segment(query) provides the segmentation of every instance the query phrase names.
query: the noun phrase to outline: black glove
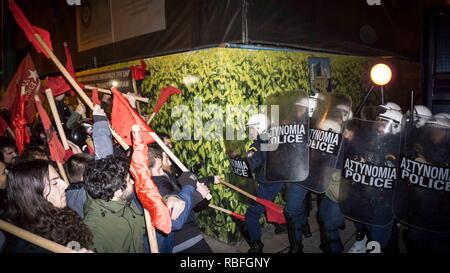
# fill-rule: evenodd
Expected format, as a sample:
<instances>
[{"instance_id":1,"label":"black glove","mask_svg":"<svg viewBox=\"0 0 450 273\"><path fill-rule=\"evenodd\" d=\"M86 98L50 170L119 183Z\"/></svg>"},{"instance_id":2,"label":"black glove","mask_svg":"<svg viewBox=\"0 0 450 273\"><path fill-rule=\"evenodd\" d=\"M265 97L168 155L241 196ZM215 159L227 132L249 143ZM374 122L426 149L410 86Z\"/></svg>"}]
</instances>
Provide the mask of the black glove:
<instances>
[{"instance_id":1,"label":"black glove","mask_svg":"<svg viewBox=\"0 0 450 273\"><path fill-rule=\"evenodd\" d=\"M193 211L195 212L199 212L205 210L207 207L208 209L209 203L210 205L210 200L208 200L205 198L204 198L193 207Z\"/></svg>"},{"instance_id":2,"label":"black glove","mask_svg":"<svg viewBox=\"0 0 450 273\"><path fill-rule=\"evenodd\" d=\"M196 188L197 186L198 179L197 176L190 172L185 172L181 174L182 175L178 178L178 182L181 187L185 186L186 185L190 185Z\"/></svg>"}]
</instances>

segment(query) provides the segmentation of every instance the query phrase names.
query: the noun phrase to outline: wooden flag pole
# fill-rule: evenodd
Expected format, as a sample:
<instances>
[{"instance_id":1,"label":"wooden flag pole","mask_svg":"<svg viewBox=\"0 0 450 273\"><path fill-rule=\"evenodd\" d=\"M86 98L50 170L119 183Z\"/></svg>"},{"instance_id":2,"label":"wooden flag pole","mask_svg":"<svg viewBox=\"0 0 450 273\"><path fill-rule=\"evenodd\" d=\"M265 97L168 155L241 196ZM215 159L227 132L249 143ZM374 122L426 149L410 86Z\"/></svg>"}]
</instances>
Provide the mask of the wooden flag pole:
<instances>
[{"instance_id":1,"label":"wooden flag pole","mask_svg":"<svg viewBox=\"0 0 450 273\"><path fill-rule=\"evenodd\" d=\"M74 251L69 248L54 242L32 233L28 231L11 224L3 220L0 220L0 228L6 232L14 235L22 239L40 247L55 253L73 253Z\"/></svg>"},{"instance_id":2,"label":"wooden flag pole","mask_svg":"<svg viewBox=\"0 0 450 273\"><path fill-rule=\"evenodd\" d=\"M144 214L147 231L148 238L150 247L151 253L159 253L159 251L156 236L156 232L154 227L151 223L151 217L149 213L145 208L144 210Z\"/></svg>"},{"instance_id":3,"label":"wooden flag pole","mask_svg":"<svg viewBox=\"0 0 450 273\"><path fill-rule=\"evenodd\" d=\"M136 80L132 77L132 81L133 89L136 99L137 98L139 94L138 92ZM139 114L141 114L141 109L140 104L137 100L136 105L137 109Z\"/></svg>"},{"instance_id":4,"label":"wooden flag pole","mask_svg":"<svg viewBox=\"0 0 450 273\"><path fill-rule=\"evenodd\" d=\"M227 182L223 181L220 183L223 184L232 189L246 196L251 199L255 200L255 201L257 200L256 196L253 195L233 185Z\"/></svg>"},{"instance_id":5,"label":"wooden flag pole","mask_svg":"<svg viewBox=\"0 0 450 273\"><path fill-rule=\"evenodd\" d=\"M50 108L56 124L58 132L60 136L64 149L66 150L70 149L70 147L67 140L58 114L51 89L47 89L45 92L48 100L49 102ZM61 176L66 183L67 184L69 184L69 180L66 173L62 163L60 162L56 162L59 172ZM36 100L34 101L40 101L39 95L35 95L34 99ZM67 149L66 147L67 144Z\"/></svg>"},{"instance_id":6,"label":"wooden flag pole","mask_svg":"<svg viewBox=\"0 0 450 273\"><path fill-rule=\"evenodd\" d=\"M209 207L219 211L223 212L227 214L232 215L232 212L231 211L217 206L212 204L209 204Z\"/></svg>"},{"instance_id":7,"label":"wooden flag pole","mask_svg":"<svg viewBox=\"0 0 450 273\"><path fill-rule=\"evenodd\" d=\"M113 93L109 90L92 86L88 85L85 85L84 88L88 90L92 90L97 89L98 91L99 92L112 95L111 94ZM149 103L149 98L142 97L138 96L135 96L136 100L140 102L147 103ZM125 96L126 96L126 94L122 94Z\"/></svg>"},{"instance_id":8,"label":"wooden flag pole","mask_svg":"<svg viewBox=\"0 0 450 273\"><path fill-rule=\"evenodd\" d=\"M8 126L6 129L7 131L14 140L15 140L15 136L14 132L11 128L11 127Z\"/></svg>"},{"instance_id":9,"label":"wooden flag pole","mask_svg":"<svg viewBox=\"0 0 450 273\"><path fill-rule=\"evenodd\" d=\"M51 89L46 89L45 92L50 108L51 111L56 125L58 133L60 137L62 143L65 150L69 150L70 148L61 121L57 110L52 91Z\"/></svg>"},{"instance_id":10,"label":"wooden flag pole","mask_svg":"<svg viewBox=\"0 0 450 273\"><path fill-rule=\"evenodd\" d=\"M150 125L151 121L152 121L156 114L154 111L147 121L147 124Z\"/></svg>"},{"instance_id":11,"label":"wooden flag pole","mask_svg":"<svg viewBox=\"0 0 450 273\"><path fill-rule=\"evenodd\" d=\"M35 36L37 40L60 71L69 82L77 93L88 106L92 110L95 108L91 100L81 88L75 80L54 54L52 50L49 49L47 45L42 39L39 34L35 33ZM129 149L129 145L110 127L111 132L113 136L124 149L127 150Z\"/></svg>"}]
</instances>

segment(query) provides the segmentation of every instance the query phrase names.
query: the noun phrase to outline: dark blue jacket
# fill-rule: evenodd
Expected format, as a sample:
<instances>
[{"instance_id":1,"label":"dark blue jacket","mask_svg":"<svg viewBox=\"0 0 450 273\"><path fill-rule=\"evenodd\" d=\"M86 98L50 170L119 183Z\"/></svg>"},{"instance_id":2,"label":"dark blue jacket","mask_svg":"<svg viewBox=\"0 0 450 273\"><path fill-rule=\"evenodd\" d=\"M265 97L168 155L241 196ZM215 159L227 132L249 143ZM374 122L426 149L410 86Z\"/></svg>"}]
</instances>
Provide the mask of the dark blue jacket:
<instances>
[{"instance_id":1,"label":"dark blue jacket","mask_svg":"<svg viewBox=\"0 0 450 273\"><path fill-rule=\"evenodd\" d=\"M267 157L267 152L265 151L261 151L261 144L263 144L267 143L267 141L263 141L258 137L252 144L249 149L247 156L247 160L246 160L252 172L255 176L255 180L259 183L263 183L267 180L265 180L264 165L266 161Z\"/></svg>"}]
</instances>

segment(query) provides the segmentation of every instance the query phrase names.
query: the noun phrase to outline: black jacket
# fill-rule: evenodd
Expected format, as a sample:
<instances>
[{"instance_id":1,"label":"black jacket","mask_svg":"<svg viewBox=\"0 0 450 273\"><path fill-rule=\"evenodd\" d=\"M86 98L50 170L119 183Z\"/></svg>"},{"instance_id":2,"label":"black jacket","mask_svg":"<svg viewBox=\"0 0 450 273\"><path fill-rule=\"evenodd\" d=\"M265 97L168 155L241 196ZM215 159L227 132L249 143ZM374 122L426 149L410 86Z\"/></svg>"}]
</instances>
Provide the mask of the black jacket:
<instances>
[{"instance_id":1,"label":"black jacket","mask_svg":"<svg viewBox=\"0 0 450 273\"><path fill-rule=\"evenodd\" d=\"M196 221L193 211L189 215L187 220L181 229L181 230L174 232L173 246L176 246L188 240L197 236L201 235L201 232ZM157 186L161 196L171 195L175 195L179 193L181 189L178 185L175 178L170 179L169 176L156 176L152 177L154 181Z\"/></svg>"},{"instance_id":2,"label":"black jacket","mask_svg":"<svg viewBox=\"0 0 450 273\"><path fill-rule=\"evenodd\" d=\"M258 136L257 140L254 141L251 146L248 152L247 158L247 162L252 172L255 176L255 180L259 183L265 183L264 165L266 161L267 157L267 152L263 151L261 151L261 144L263 143L267 143L267 141L263 142Z\"/></svg>"}]
</instances>

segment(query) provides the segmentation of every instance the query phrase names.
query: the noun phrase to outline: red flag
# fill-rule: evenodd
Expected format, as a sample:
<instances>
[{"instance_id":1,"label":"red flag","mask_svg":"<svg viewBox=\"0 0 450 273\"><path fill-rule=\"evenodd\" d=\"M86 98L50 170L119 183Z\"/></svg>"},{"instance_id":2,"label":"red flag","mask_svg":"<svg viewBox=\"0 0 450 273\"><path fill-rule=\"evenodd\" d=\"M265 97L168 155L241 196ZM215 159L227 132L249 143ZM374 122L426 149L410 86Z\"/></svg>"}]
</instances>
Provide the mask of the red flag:
<instances>
[{"instance_id":1,"label":"red flag","mask_svg":"<svg viewBox=\"0 0 450 273\"><path fill-rule=\"evenodd\" d=\"M160 94L157 102L155 106L153 111L154 113L158 113L162 106L169 98L171 96L175 94L181 94L182 92L182 91L176 88L171 86L167 86L160 91Z\"/></svg>"},{"instance_id":2,"label":"red flag","mask_svg":"<svg viewBox=\"0 0 450 273\"><path fill-rule=\"evenodd\" d=\"M20 96L19 103L19 107L17 112L13 114L13 120L12 125L13 123L16 145L19 155L23 155L22 154L25 149L25 143L30 143L30 139L27 128L27 122L25 118L25 105L27 101L26 96L26 94L24 94Z\"/></svg>"},{"instance_id":3,"label":"red flag","mask_svg":"<svg viewBox=\"0 0 450 273\"><path fill-rule=\"evenodd\" d=\"M82 89L84 89L84 85L78 82L78 81L73 64L72 57L67 43L64 43L65 52L66 58L66 69L67 69L69 73ZM72 95L75 95L75 93L73 90L71 91ZM68 85L71 84L67 82Z\"/></svg>"},{"instance_id":4,"label":"red flag","mask_svg":"<svg viewBox=\"0 0 450 273\"><path fill-rule=\"evenodd\" d=\"M43 29L33 26L28 20L20 8L15 2L14 0L9 0L9 8L13 15L17 23L24 32L27 38L33 45L39 53L43 53L48 59L49 57L47 53L38 41L34 34L39 34L40 36L51 51L53 49L52 46L49 32Z\"/></svg>"},{"instance_id":5,"label":"red flag","mask_svg":"<svg viewBox=\"0 0 450 273\"><path fill-rule=\"evenodd\" d=\"M92 100L94 105L101 105L101 103L99 99L98 90L97 88L96 88L92 90Z\"/></svg>"},{"instance_id":6,"label":"red flag","mask_svg":"<svg viewBox=\"0 0 450 273\"><path fill-rule=\"evenodd\" d=\"M0 116L0 136L6 136L6 131L9 126L7 122L3 119L4 118Z\"/></svg>"},{"instance_id":7,"label":"red flag","mask_svg":"<svg viewBox=\"0 0 450 273\"><path fill-rule=\"evenodd\" d=\"M64 43L65 52L66 58L66 68L71 75L74 79L78 79L76 77L75 70L73 64L72 58L68 47L67 43Z\"/></svg>"},{"instance_id":8,"label":"red flag","mask_svg":"<svg viewBox=\"0 0 450 273\"><path fill-rule=\"evenodd\" d=\"M146 64L142 59L141 61L141 65L139 66L132 66L131 69L132 78L137 81L139 80L143 80L145 78L146 72Z\"/></svg>"},{"instance_id":9,"label":"red flag","mask_svg":"<svg viewBox=\"0 0 450 273\"><path fill-rule=\"evenodd\" d=\"M148 150L148 146L143 141L143 132L135 127L133 134L133 152L130 167L130 171L135 181L135 191L138 198L144 208L148 211L151 216L152 224L155 228L167 234L171 233L172 225L170 215L170 211L163 201L158 189L152 178L149 167Z\"/></svg>"},{"instance_id":10,"label":"red flag","mask_svg":"<svg viewBox=\"0 0 450 273\"><path fill-rule=\"evenodd\" d=\"M34 103L30 102L34 98L35 94L39 94L40 97L42 97L41 92L42 88L41 83L32 59L28 53L27 56L24 58L17 71L10 83L6 91L0 104L0 108L5 108L10 112L15 114L18 110L19 102L20 98L21 86L26 86L26 92L25 117L29 125L33 122L36 113L36 109Z\"/></svg>"},{"instance_id":11,"label":"red flag","mask_svg":"<svg viewBox=\"0 0 450 273\"><path fill-rule=\"evenodd\" d=\"M262 198L256 197L255 201L261 204L265 207L266 211L266 217L268 222L280 224L286 224L286 220L284 215L283 208L268 200Z\"/></svg>"},{"instance_id":12,"label":"red flag","mask_svg":"<svg viewBox=\"0 0 450 273\"><path fill-rule=\"evenodd\" d=\"M43 107L41 101L35 101L36 107L38 110L45 132L49 146L50 154L52 161L63 163L66 157L66 152L56 133L52 128L51 122L49 117L47 113Z\"/></svg>"},{"instance_id":13,"label":"red flag","mask_svg":"<svg viewBox=\"0 0 450 273\"><path fill-rule=\"evenodd\" d=\"M48 77L47 80L46 85L46 89L51 89L54 97L67 93L65 92L67 92L71 91L71 87L67 84L65 79L61 76L57 76L55 77Z\"/></svg>"},{"instance_id":14,"label":"red flag","mask_svg":"<svg viewBox=\"0 0 450 273\"><path fill-rule=\"evenodd\" d=\"M149 133L153 131L146 123L138 113L132 108L127 99L127 98L122 95L122 93L113 87L112 92L114 96L113 99L113 105L112 109L111 120L112 126L117 133L121 136L128 145L132 146L132 138L131 131L132 125L137 124L141 127L143 141L146 145L155 141L153 139Z\"/></svg>"},{"instance_id":15,"label":"red flag","mask_svg":"<svg viewBox=\"0 0 450 273\"><path fill-rule=\"evenodd\" d=\"M46 88L48 89L52 89L53 96L58 96L63 94L67 92L70 92L71 97L72 96L76 95L69 82L62 76L58 76L54 77L48 77L47 79ZM82 84L78 83L77 79L73 65L72 58L70 52L66 43L64 43L66 59L66 68L71 75L75 80L81 88L85 88Z\"/></svg>"}]
</instances>

